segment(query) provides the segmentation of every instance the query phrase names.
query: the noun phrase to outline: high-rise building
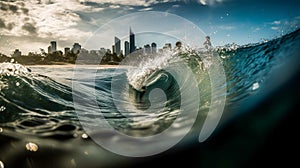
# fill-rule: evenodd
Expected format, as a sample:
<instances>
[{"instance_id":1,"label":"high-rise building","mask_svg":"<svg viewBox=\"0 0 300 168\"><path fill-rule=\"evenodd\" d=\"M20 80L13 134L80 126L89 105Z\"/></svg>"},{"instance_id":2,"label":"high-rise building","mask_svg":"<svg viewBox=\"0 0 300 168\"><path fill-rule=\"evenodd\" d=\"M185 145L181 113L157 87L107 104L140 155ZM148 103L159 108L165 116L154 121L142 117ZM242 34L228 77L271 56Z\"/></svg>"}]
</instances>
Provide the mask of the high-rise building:
<instances>
[{"instance_id":1,"label":"high-rise building","mask_svg":"<svg viewBox=\"0 0 300 168\"><path fill-rule=\"evenodd\" d=\"M79 52L77 53L80 53L80 56L89 56L89 51L87 49L81 48Z\"/></svg>"},{"instance_id":2,"label":"high-rise building","mask_svg":"<svg viewBox=\"0 0 300 168\"><path fill-rule=\"evenodd\" d=\"M121 53L121 40L117 37L115 37L115 50L117 55L120 55Z\"/></svg>"},{"instance_id":3,"label":"high-rise building","mask_svg":"<svg viewBox=\"0 0 300 168\"><path fill-rule=\"evenodd\" d=\"M125 52L125 56L129 55L130 53L129 43L130 42L126 41L124 43Z\"/></svg>"},{"instance_id":4,"label":"high-rise building","mask_svg":"<svg viewBox=\"0 0 300 168\"><path fill-rule=\"evenodd\" d=\"M14 54L13 52L12 57L17 57L21 56L21 51L19 49L15 49Z\"/></svg>"},{"instance_id":5,"label":"high-rise building","mask_svg":"<svg viewBox=\"0 0 300 168\"><path fill-rule=\"evenodd\" d=\"M53 53L57 51L57 45L56 41L51 41L50 44L50 46L48 46L48 52L49 54Z\"/></svg>"},{"instance_id":6,"label":"high-rise building","mask_svg":"<svg viewBox=\"0 0 300 168\"><path fill-rule=\"evenodd\" d=\"M171 47L171 43L166 43L163 47L164 50L171 50L172 48Z\"/></svg>"},{"instance_id":7,"label":"high-rise building","mask_svg":"<svg viewBox=\"0 0 300 168\"><path fill-rule=\"evenodd\" d=\"M81 45L79 43L75 43L74 42L73 47L71 51L76 54L78 54L79 53L81 49Z\"/></svg>"},{"instance_id":8,"label":"high-rise building","mask_svg":"<svg viewBox=\"0 0 300 168\"><path fill-rule=\"evenodd\" d=\"M115 46L116 45L112 45L112 54L115 54L116 53Z\"/></svg>"},{"instance_id":9,"label":"high-rise building","mask_svg":"<svg viewBox=\"0 0 300 168\"><path fill-rule=\"evenodd\" d=\"M106 49L102 47L103 48L100 48L99 52L100 56L104 56L107 52L107 50Z\"/></svg>"},{"instance_id":10,"label":"high-rise building","mask_svg":"<svg viewBox=\"0 0 300 168\"><path fill-rule=\"evenodd\" d=\"M157 52L157 44L153 42L151 45L151 48L152 54L156 54Z\"/></svg>"},{"instance_id":11,"label":"high-rise building","mask_svg":"<svg viewBox=\"0 0 300 168\"><path fill-rule=\"evenodd\" d=\"M64 51L65 55L71 52L70 48L69 47L65 47L67 48L64 48Z\"/></svg>"},{"instance_id":12,"label":"high-rise building","mask_svg":"<svg viewBox=\"0 0 300 168\"><path fill-rule=\"evenodd\" d=\"M144 46L144 54L151 54L151 48L149 44L145 45Z\"/></svg>"},{"instance_id":13,"label":"high-rise building","mask_svg":"<svg viewBox=\"0 0 300 168\"><path fill-rule=\"evenodd\" d=\"M129 39L130 47L130 53L134 52L136 48L135 45L135 35L132 31L130 27L130 35Z\"/></svg>"},{"instance_id":14,"label":"high-rise building","mask_svg":"<svg viewBox=\"0 0 300 168\"><path fill-rule=\"evenodd\" d=\"M48 45L48 54L50 54L52 50L50 45L49 47Z\"/></svg>"},{"instance_id":15,"label":"high-rise building","mask_svg":"<svg viewBox=\"0 0 300 168\"><path fill-rule=\"evenodd\" d=\"M57 45L56 41L52 41L50 42L51 44L51 53L58 51L57 50Z\"/></svg>"}]
</instances>

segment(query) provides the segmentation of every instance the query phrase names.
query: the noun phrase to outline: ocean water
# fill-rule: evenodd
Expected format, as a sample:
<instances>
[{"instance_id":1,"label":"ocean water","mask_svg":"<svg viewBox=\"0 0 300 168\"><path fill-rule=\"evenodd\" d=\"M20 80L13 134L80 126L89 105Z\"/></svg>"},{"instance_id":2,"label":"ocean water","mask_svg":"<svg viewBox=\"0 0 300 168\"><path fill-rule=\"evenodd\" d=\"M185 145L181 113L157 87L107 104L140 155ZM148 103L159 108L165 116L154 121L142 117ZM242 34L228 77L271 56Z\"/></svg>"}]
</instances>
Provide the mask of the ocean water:
<instances>
[{"instance_id":1,"label":"ocean water","mask_svg":"<svg viewBox=\"0 0 300 168\"><path fill-rule=\"evenodd\" d=\"M287 35L263 43L240 46L230 45L213 49L212 51L201 51L188 49L176 54L170 52L149 58L139 57L135 61L125 60L121 66L112 67L106 66L101 67L80 65L72 66L36 66L28 67L15 63L0 63L0 167L119 167L126 164L131 165L134 161L111 152L97 144L97 138L105 139L116 146L129 146L128 149L139 150L125 141L116 137L99 118L104 119L112 127L125 135L133 137L147 137L160 134L172 125L173 129L168 132L167 138L182 136L188 130L188 134L180 145L184 146L193 143L199 143L197 140L215 97L226 97L225 105L221 120L216 130L232 120L244 114L287 81L298 71L298 57L300 38L300 29ZM214 66L213 58L218 60L222 64L226 78L226 83L222 81L213 87L208 71ZM186 111L197 111L196 115L189 116L181 115L183 105ZM217 90L225 90L226 92L219 95L212 94L212 87ZM165 142L161 141L157 144L164 146ZM195 94L199 93L199 99L195 98ZM95 99L90 99L92 93ZM184 67L189 67L188 72ZM95 139L92 135L97 135Z\"/></svg>"}]
</instances>

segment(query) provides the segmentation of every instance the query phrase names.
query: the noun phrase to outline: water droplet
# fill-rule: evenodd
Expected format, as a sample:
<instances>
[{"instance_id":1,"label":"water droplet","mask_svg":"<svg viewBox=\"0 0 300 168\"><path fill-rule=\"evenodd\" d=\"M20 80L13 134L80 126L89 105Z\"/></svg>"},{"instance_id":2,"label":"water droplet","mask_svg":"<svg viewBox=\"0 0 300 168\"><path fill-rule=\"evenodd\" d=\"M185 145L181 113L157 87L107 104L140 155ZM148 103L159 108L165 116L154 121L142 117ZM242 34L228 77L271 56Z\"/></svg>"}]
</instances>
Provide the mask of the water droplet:
<instances>
[{"instance_id":1,"label":"water droplet","mask_svg":"<svg viewBox=\"0 0 300 168\"><path fill-rule=\"evenodd\" d=\"M0 126L0 133L4 132L3 131L3 130Z\"/></svg>"},{"instance_id":2,"label":"water droplet","mask_svg":"<svg viewBox=\"0 0 300 168\"><path fill-rule=\"evenodd\" d=\"M84 135L83 133L81 137L84 139L87 139L88 137L88 135L84 133Z\"/></svg>"},{"instance_id":3,"label":"water droplet","mask_svg":"<svg viewBox=\"0 0 300 168\"><path fill-rule=\"evenodd\" d=\"M2 112L7 108L5 106L1 106L0 108L0 112Z\"/></svg>"},{"instance_id":4,"label":"water droplet","mask_svg":"<svg viewBox=\"0 0 300 168\"><path fill-rule=\"evenodd\" d=\"M16 86L20 86L20 83L18 82L16 82Z\"/></svg>"},{"instance_id":5,"label":"water droplet","mask_svg":"<svg viewBox=\"0 0 300 168\"><path fill-rule=\"evenodd\" d=\"M259 88L259 83L257 82L253 84L252 89L253 90L255 90Z\"/></svg>"},{"instance_id":6,"label":"water droplet","mask_svg":"<svg viewBox=\"0 0 300 168\"><path fill-rule=\"evenodd\" d=\"M88 155L88 152L86 151L83 153L86 155Z\"/></svg>"},{"instance_id":7,"label":"water droplet","mask_svg":"<svg viewBox=\"0 0 300 168\"><path fill-rule=\"evenodd\" d=\"M1 160L0 163L0 168L4 168L4 164Z\"/></svg>"},{"instance_id":8,"label":"water droplet","mask_svg":"<svg viewBox=\"0 0 300 168\"><path fill-rule=\"evenodd\" d=\"M75 159L71 159L71 166L73 167L77 167L77 165L75 161Z\"/></svg>"},{"instance_id":9,"label":"water droplet","mask_svg":"<svg viewBox=\"0 0 300 168\"><path fill-rule=\"evenodd\" d=\"M26 149L29 151L36 152L38 150L38 146L34 143L30 142L26 144Z\"/></svg>"}]
</instances>

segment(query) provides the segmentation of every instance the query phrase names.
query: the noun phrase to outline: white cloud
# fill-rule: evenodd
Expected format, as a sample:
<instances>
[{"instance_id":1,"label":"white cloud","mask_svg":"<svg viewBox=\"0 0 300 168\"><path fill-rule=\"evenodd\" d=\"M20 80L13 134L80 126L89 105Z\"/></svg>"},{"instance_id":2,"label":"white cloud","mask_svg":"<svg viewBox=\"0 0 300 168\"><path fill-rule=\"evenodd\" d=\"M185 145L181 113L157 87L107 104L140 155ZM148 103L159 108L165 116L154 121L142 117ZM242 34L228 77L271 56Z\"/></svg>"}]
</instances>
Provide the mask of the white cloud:
<instances>
[{"instance_id":1,"label":"white cloud","mask_svg":"<svg viewBox=\"0 0 300 168\"><path fill-rule=\"evenodd\" d=\"M1 29L1 34L13 36L24 36L31 35L33 31L29 31L30 26L36 31L36 35L43 38L53 38L63 40L72 37L72 39L77 40L87 36L91 34L90 32L81 31L78 27L76 27L81 20L80 16L75 11L91 11L96 9L97 11L102 10L98 8L92 9L91 7L85 6L74 0L68 0L62 1L56 0L52 0L50 4L48 0L41 1L40 3L34 0L28 0L26 3L20 4L20 1L12 2L2 2L12 5L18 6L18 9L28 9L27 13L23 13L21 11L14 13L4 11L0 10L1 18L6 23L13 23L14 25L12 29ZM25 24L28 27L24 27Z\"/></svg>"},{"instance_id":2,"label":"white cloud","mask_svg":"<svg viewBox=\"0 0 300 168\"><path fill-rule=\"evenodd\" d=\"M207 0L200 0L200 3L203 5L207 5Z\"/></svg>"},{"instance_id":3,"label":"white cloud","mask_svg":"<svg viewBox=\"0 0 300 168\"><path fill-rule=\"evenodd\" d=\"M274 30L278 30L280 28L278 27L272 26L271 29Z\"/></svg>"},{"instance_id":4,"label":"white cloud","mask_svg":"<svg viewBox=\"0 0 300 168\"><path fill-rule=\"evenodd\" d=\"M218 26L219 29L226 30L232 30L236 28L237 27L231 26L226 25L228 26L224 25L221 25L223 26Z\"/></svg>"},{"instance_id":5,"label":"white cloud","mask_svg":"<svg viewBox=\"0 0 300 168\"><path fill-rule=\"evenodd\" d=\"M198 0L199 3L203 5L213 5L217 3L221 3L225 1L226 0Z\"/></svg>"},{"instance_id":6,"label":"white cloud","mask_svg":"<svg viewBox=\"0 0 300 168\"><path fill-rule=\"evenodd\" d=\"M277 20L276 20L271 23L274 25L280 25L281 23L281 21Z\"/></svg>"},{"instance_id":7,"label":"white cloud","mask_svg":"<svg viewBox=\"0 0 300 168\"><path fill-rule=\"evenodd\" d=\"M255 31L257 31L261 30L258 26L256 29L255 27Z\"/></svg>"},{"instance_id":8,"label":"white cloud","mask_svg":"<svg viewBox=\"0 0 300 168\"><path fill-rule=\"evenodd\" d=\"M138 11L150 11L154 9L152 7L148 7L146 8L141 9Z\"/></svg>"},{"instance_id":9,"label":"white cloud","mask_svg":"<svg viewBox=\"0 0 300 168\"><path fill-rule=\"evenodd\" d=\"M142 6L146 7L150 6L154 4L162 3L173 2L177 0L166 0L162 1L152 0L78 0L81 2L92 2L102 4L114 4L130 6Z\"/></svg>"}]
</instances>

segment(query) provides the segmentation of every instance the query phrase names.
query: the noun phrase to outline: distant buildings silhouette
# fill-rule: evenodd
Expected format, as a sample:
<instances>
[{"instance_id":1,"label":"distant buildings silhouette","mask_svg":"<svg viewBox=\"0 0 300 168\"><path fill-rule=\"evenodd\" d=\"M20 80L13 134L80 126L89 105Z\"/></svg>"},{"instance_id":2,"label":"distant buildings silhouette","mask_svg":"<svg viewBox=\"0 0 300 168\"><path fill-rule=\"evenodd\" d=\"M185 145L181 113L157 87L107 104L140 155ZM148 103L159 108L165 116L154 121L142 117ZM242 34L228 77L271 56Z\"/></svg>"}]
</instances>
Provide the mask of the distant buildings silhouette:
<instances>
[{"instance_id":1,"label":"distant buildings silhouette","mask_svg":"<svg viewBox=\"0 0 300 168\"><path fill-rule=\"evenodd\" d=\"M62 51L58 51L57 48L57 43L56 41L52 41L50 42L50 46L48 46L48 53L47 53L42 49L41 48L41 53L46 57L52 57L48 59L53 59L60 60L59 56L60 57L64 55L66 60L72 60L74 61L75 56L79 54L92 58L95 58L99 56L105 56L110 55L109 58L105 58L108 60L117 60L122 59L130 54L134 53L135 54L142 54L146 55L155 54L159 52L163 52L165 50L171 50L172 48L171 43L167 43L162 47L164 48L157 50L157 45L154 41L150 44L145 44L142 49L142 47L137 48L135 44L135 35L131 27L129 29L129 41L125 41L124 44L124 50L121 50L121 39L115 36L114 39L114 44L111 49L100 48L100 50L93 50L89 51L83 48L82 47L79 43L74 43L72 47L73 48L67 47L64 48L64 54ZM20 57L22 54L20 50L16 49L12 55L14 57ZM30 51L29 55L33 56L34 55L39 55L36 53L31 53Z\"/></svg>"},{"instance_id":2,"label":"distant buildings silhouette","mask_svg":"<svg viewBox=\"0 0 300 168\"><path fill-rule=\"evenodd\" d=\"M116 53L118 55L122 54L121 53L121 40L117 37L115 37L115 46L114 44L115 48L115 52L112 53Z\"/></svg>"},{"instance_id":3,"label":"distant buildings silhouette","mask_svg":"<svg viewBox=\"0 0 300 168\"><path fill-rule=\"evenodd\" d=\"M135 41L135 35L132 30L130 26L129 34L130 34L129 40L130 46L130 53L132 53L136 50Z\"/></svg>"},{"instance_id":4,"label":"distant buildings silhouette","mask_svg":"<svg viewBox=\"0 0 300 168\"><path fill-rule=\"evenodd\" d=\"M21 56L22 52L21 54L21 50L20 52L19 49L15 49L14 53L12 55L13 57L17 57Z\"/></svg>"},{"instance_id":5,"label":"distant buildings silhouette","mask_svg":"<svg viewBox=\"0 0 300 168\"><path fill-rule=\"evenodd\" d=\"M57 51L57 45L56 41L52 41L51 40L50 45L48 48L48 53L53 53Z\"/></svg>"},{"instance_id":6,"label":"distant buildings silhouette","mask_svg":"<svg viewBox=\"0 0 300 168\"><path fill-rule=\"evenodd\" d=\"M125 56L129 55L130 53L130 49L129 42L127 41L125 41L124 44Z\"/></svg>"}]
</instances>

